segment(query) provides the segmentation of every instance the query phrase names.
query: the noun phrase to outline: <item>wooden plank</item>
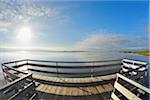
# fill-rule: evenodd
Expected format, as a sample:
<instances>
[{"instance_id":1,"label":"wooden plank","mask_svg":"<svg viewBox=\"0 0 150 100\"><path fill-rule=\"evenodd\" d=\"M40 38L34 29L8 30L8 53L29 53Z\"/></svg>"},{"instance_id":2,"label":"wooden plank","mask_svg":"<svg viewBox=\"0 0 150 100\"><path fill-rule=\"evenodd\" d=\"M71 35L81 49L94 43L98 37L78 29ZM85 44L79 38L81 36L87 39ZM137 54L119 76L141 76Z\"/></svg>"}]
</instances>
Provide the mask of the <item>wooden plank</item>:
<instances>
[{"instance_id":1,"label":"wooden plank","mask_svg":"<svg viewBox=\"0 0 150 100\"><path fill-rule=\"evenodd\" d=\"M62 91L63 92L58 94L65 95L66 95L66 89L68 88L65 87L61 88L63 87L60 88Z\"/></svg>"},{"instance_id":2,"label":"wooden plank","mask_svg":"<svg viewBox=\"0 0 150 100\"><path fill-rule=\"evenodd\" d=\"M87 92L88 90L87 95L92 95L91 91L90 93L91 89L92 88L87 88L86 90ZM96 88L96 87L95 86L95 88Z\"/></svg>"},{"instance_id":3,"label":"wooden plank","mask_svg":"<svg viewBox=\"0 0 150 100\"><path fill-rule=\"evenodd\" d=\"M49 90L49 92L54 93L55 93L55 91L57 87L58 86L51 86L51 90ZM48 85L47 84L47 86L48 86Z\"/></svg>"},{"instance_id":4,"label":"wooden plank","mask_svg":"<svg viewBox=\"0 0 150 100\"><path fill-rule=\"evenodd\" d=\"M96 86L96 87L99 92L100 93L106 92L105 91L105 90L103 86Z\"/></svg>"},{"instance_id":5,"label":"wooden plank","mask_svg":"<svg viewBox=\"0 0 150 100\"><path fill-rule=\"evenodd\" d=\"M130 70L128 69L124 69L126 68L122 67L122 71L124 72L128 72Z\"/></svg>"},{"instance_id":6,"label":"wooden plank","mask_svg":"<svg viewBox=\"0 0 150 100\"><path fill-rule=\"evenodd\" d=\"M104 87L105 91L111 91L113 87L111 83L102 85Z\"/></svg>"},{"instance_id":7,"label":"wooden plank","mask_svg":"<svg viewBox=\"0 0 150 100\"><path fill-rule=\"evenodd\" d=\"M67 87L55 86L49 85L41 84L40 86L35 89L38 91L40 91L46 93L54 94L59 95L74 96L81 96L95 94L103 93L105 92L112 91L113 87L108 84L107 87L108 88L110 89L106 89L102 88L102 85L94 87L90 86L92 87ZM41 85L42 85L42 89L41 86ZM105 85L104 87L106 88Z\"/></svg>"},{"instance_id":8,"label":"wooden plank","mask_svg":"<svg viewBox=\"0 0 150 100\"><path fill-rule=\"evenodd\" d=\"M121 100L113 93L112 92L111 97L112 99L115 100Z\"/></svg>"},{"instance_id":9,"label":"wooden plank","mask_svg":"<svg viewBox=\"0 0 150 100\"><path fill-rule=\"evenodd\" d=\"M77 87L78 90L74 92L77 92L77 95L88 95L89 93L90 92L91 94L91 90L90 88L92 87L89 87L89 89L90 91L88 91L87 92L88 88L79 87L78 89Z\"/></svg>"},{"instance_id":10,"label":"wooden plank","mask_svg":"<svg viewBox=\"0 0 150 100\"><path fill-rule=\"evenodd\" d=\"M123 59L123 61L128 62L130 62L140 64L145 64L143 65L148 64L146 62L142 61L133 60L127 59Z\"/></svg>"},{"instance_id":11,"label":"wooden plank","mask_svg":"<svg viewBox=\"0 0 150 100\"><path fill-rule=\"evenodd\" d=\"M49 86L45 85L44 90L48 92L49 90Z\"/></svg>"},{"instance_id":12,"label":"wooden plank","mask_svg":"<svg viewBox=\"0 0 150 100\"><path fill-rule=\"evenodd\" d=\"M46 90L48 87L48 85L44 85L42 89L45 91L48 91Z\"/></svg>"},{"instance_id":13,"label":"wooden plank","mask_svg":"<svg viewBox=\"0 0 150 100\"><path fill-rule=\"evenodd\" d=\"M45 84L41 84L37 87L39 88L36 88L37 90L41 90L44 85Z\"/></svg>"},{"instance_id":14,"label":"wooden plank","mask_svg":"<svg viewBox=\"0 0 150 100\"><path fill-rule=\"evenodd\" d=\"M65 92L67 95L71 95L71 93L73 90L74 89L68 89L71 87L66 88L68 87L65 87ZM62 86L61 89L63 89ZM74 91L74 92L75 92L76 91Z\"/></svg>"},{"instance_id":15,"label":"wooden plank","mask_svg":"<svg viewBox=\"0 0 150 100\"><path fill-rule=\"evenodd\" d=\"M44 76L33 74L33 79L37 79L44 80L52 82L68 83L87 83L96 82L108 80L112 80L116 78L116 74L114 74L103 76L91 77L93 78L89 77L91 78L57 78Z\"/></svg>"},{"instance_id":16,"label":"wooden plank","mask_svg":"<svg viewBox=\"0 0 150 100\"><path fill-rule=\"evenodd\" d=\"M52 88L53 87L48 86L47 91L49 92Z\"/></svg>"},{"instance_id":17,"label":"wooden plank","mask_svg":"<svg viewBox=\"0 0 150 100\"><path fill-rule=\"evenodd\" d=\"M140 71L146 71L148 69L146 67L142 67L142 68L137 69Z\"/></svg>"},{"instance_id":18,"label":"wooden plank","mask_svg":"<svg viewBox=\"0 0 150 100\"><path fill-rule=\"evenodd\" d=\"M128 65L131 66L132 69L135 69L140 67L141 65L140 66L131 64Z\"/></svg>"},{"instance_id":19,"label":"wooden plank","mask_svg":"<svg viewBox=\"0 0 150 100\"><path fill-rule=\"evenodd\" d=\"M129 79L122 75L117 73L117 77L119 77L128 82L129 83L130 83L135 86L141 89L150 94L150 89L145 87L142 85L130 79Z\"/></svg>"},{"instance_id":20,"label":"wooden plank","mask_svg":"<svg viewBox=\"0 0 150 100\"><path fill-rule=\"evenodd\" d=\"M90 87L86 88L85 89L86 92L89 88L90 91L88 91L92 94L98 94L99 92L95 86L94 87Z\"/></svg>"},{"instance_id":21,"label":"wooden plank","mask_svg":"<svg viewBox=\"0 0 150 100\"><path fill-rule=\"evenodd\" d=\"M61 93L62 91L61 87L57 87L57 88L55 92L57 94Z\"/></svg>"},{"instance_id":22,"label":"wooden plank","mask_svg":"<svg viewBox=\"0 0 150 100\"><path fill-rule=\"evenodd\" d=\"M140 67L141 66L143 65L139 65L129 64L123 62L123 65L129 68L135 69ZM145 66L147 65L143 66L143 67L147 67Z\"/></svg>"},{"instance_id":23,"label":"wooden plank","mask_svg":"<svg viewBox=\"0 0 150 100\"><path fill-rule=\"evenodd\" d=\"M127 89L117 82L115 82L114 87L127 98L130 100L143 100L131 92Z\"/></svg>"},{"instance_id":24,"label":"wooden plank","mask_svg":"<svg viewBox=\"0 0 150 100\"><path fill-rule=\"evenodd\" d=\"M129 68L131 68L131 65L130 67L128 63L123 63L125 62L121 63L124 65L122 66L125 66Z\"/></svg>"}]
</instances>

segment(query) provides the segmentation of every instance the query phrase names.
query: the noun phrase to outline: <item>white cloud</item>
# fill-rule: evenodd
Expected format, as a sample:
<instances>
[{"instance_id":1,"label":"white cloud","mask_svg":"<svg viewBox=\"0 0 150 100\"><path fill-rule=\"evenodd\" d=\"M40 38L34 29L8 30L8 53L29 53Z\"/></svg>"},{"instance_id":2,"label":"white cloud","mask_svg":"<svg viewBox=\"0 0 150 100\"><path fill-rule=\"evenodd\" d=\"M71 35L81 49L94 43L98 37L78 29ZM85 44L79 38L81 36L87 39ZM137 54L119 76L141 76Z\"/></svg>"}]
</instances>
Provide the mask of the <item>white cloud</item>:
<instances>
[{"instance_id":1,"label":"white cloud","mask_svg":"<svg viewBox=\"0 0 150 100\"><path fill-rule=\"evenodd\" d=\"M8 29L6 28L0 28L0 32L4 32L4 33L8 31Z\"/></svg>"},{"instance_id":2,"label":"white cloud","mask_svg":"<svg viewBox=\"0 0 150 100\"><path fill-rule=\"evenodd\" d=\"M58 15L59 13L56 9L52 8L50 8L46 7L39 3L34 0L0 0L0 32L6 31L8 29L12 26L16 25L15 24L28 22L34 17L51 17L55 16L54 17ZM4 24L5 22L6 24L6 25ZM10 25L7 25L8 24Z\"/></svg>"},{"instance_id":3,"label":"white cloud","mask_svg":"<svg viewBox=\"0 0 150 100\"><path fill-rule=\"evenodd\" d=\"M9 22L4 21L0 21L0 32L4 32L4 33L8 31L8 29L11 25L11 23Z\"/></svg>"},{"instance_id":4,"label":"white cloud","mask_svg":"<svg viewBox=\"0 0 150 100\"><path fill-rule=\"evenodd\" d=\"M148 48L148 38L146 36L142 36L126 35L113 34L109 33L100 33L92 35L91 35L82 40L83 41L78 42L75 48L83 50L104 50L102 51L109 50L120 50L124 49L137 48Z\"/></svg>"}]
</instances>

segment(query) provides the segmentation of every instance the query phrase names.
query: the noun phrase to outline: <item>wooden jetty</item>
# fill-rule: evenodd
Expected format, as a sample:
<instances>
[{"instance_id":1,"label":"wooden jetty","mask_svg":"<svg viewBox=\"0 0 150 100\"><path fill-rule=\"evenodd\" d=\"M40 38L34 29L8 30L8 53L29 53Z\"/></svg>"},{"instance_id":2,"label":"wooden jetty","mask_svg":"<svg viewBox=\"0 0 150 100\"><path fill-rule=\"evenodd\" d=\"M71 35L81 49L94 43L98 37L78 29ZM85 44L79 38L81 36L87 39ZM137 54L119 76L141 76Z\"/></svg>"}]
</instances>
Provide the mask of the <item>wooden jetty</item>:
<instances>
[{"instance_id":1,"label":"wooden jetty","mask_svg":"<svg viewBox=\"0 0 150 100\"><path fill-rule=\"evenodd\" d=\"M110 98L111 91L112 93L111 98L115 100L127 99L132 100L136 100L134 99L140 100L141 93L140 95L139 91L141 90L146 91L142 94L144 95L146 93L150 93L149 89L132 80L128 79L127 73L130 73L130 77L132 72L137 72L137 74L132 74L132 79L136 79L133 77L137 76L139 77L139 71L142 72L146 72L148 68L148 64L146 63L133 61L128 59L119 60L101 61L78 62L52 61L48 61L34 60L27 59L23 60L4 63L2 64L2 68L4 75L5 79L9 82L5 87L0 88L0 98L12 100L30 100L51 99L55 97L55 100L64 100L69 99L76 100L80 100L84 99L89 100L94 97L96 99L94 100L100 99L104 100ZM57 71L52 74L56 74L57 77L50 77L35 73L27 73L17 69L20 67L25 66L27 65L40 67L47 68L55 68L56 70ZM90 74L88 77L80 77L76 78L64 77L59 77L61 76L59 75L64 74L58 70L63 68L66 69L91 69ZM94 75L94 74L93 70L99 68L103 67L103 65L106 67L110 67L111 65L116 66L120 65L121 70L119 74L114 73L107 75ZM81 66L69 65L60 65L61 62L61 64L68 63L72 64L75 63L88 63L88 65L86 64ZM78 73L79 72L74 72L78 74L83 74L82 72ZM71 75L72 71L68 74L66 75ZM135 92L136 90L136 94L131 93L134 91ZM125 68L129 71L125 71L124 69ZM132 87L128 85L133 84ZM127 96L127 95L132 95L128 97ZM96 66L93 66L93 62L94 64ZM52 63L50 64L47 63ZM101 64L98 63L103 63ZM122 79L121 81L119 80ZM125 80L126 82L123 81ZM117 92L120 91L119 93Z\"/></svg>"}]
</instances>

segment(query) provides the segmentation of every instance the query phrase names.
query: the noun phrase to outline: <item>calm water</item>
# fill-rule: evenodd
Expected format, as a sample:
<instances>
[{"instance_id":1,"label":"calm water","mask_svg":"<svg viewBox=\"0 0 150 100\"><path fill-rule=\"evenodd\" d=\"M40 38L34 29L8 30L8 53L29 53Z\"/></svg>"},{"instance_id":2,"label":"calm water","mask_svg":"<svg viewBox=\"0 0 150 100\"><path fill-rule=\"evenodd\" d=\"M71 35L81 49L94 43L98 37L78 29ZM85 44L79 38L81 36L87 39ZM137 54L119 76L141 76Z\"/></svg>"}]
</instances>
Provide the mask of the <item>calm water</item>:
<instances>
[{"instance_id":1,"label":"calm water","mask_svg":"<svg viewBox=\"0 0 150 100\"><path fill-rule=\"evenodd\" d=\"M91 61L98 60L106 60L117 59L128 58L138 60L147 61L147 62L149 61L149 57L147 56L140 55L134 54L123 54L115 52L41 52L35 51L37 52L33 51L35 52L29 51L0 51L0 63L2 63L10 61L25 59L34 59L45 60L49 60L66 61L89 61L93 60ZM0 70L0 81L4 80L3 79L3 76L1 68Z\"/></svg>"}]
</instances>

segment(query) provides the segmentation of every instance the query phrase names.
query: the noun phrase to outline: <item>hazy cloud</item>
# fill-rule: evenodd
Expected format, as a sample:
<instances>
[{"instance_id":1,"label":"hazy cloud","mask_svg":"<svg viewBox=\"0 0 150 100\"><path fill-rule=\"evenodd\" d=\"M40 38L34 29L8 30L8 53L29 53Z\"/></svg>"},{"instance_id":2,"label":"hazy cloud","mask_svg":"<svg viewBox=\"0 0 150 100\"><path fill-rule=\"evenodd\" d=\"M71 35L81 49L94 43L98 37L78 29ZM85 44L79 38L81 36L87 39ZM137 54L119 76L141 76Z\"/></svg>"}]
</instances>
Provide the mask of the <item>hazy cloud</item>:
<instances>
[{"instance_id":1,"label":"hazy cloud","mask_svg":"<svg viewBox=\"0 0 150 100\"><path fill-rule=\"evenodd\" d=\"M112 33L106 34L108 33L101 33L92 35L89 36L77 43L76 47L77 49L86 50L105 50L103 51L108 50L115 50L130 49L137 49L137 48L139 49L148 48L148 37L144 36L140 36L126 35L110 34Z\"/></svg>"},{"instance_id":2,"label":"hazy cloud","mask_svg":"<svg viewBox=\"0 0 150 100\"><path fill-rule=\"evenodd\" d=\"M7 32L9 30L7 28L11 26L11 23L10 22L0 21L0 32Z\"/></svg>"}]
</instances>

